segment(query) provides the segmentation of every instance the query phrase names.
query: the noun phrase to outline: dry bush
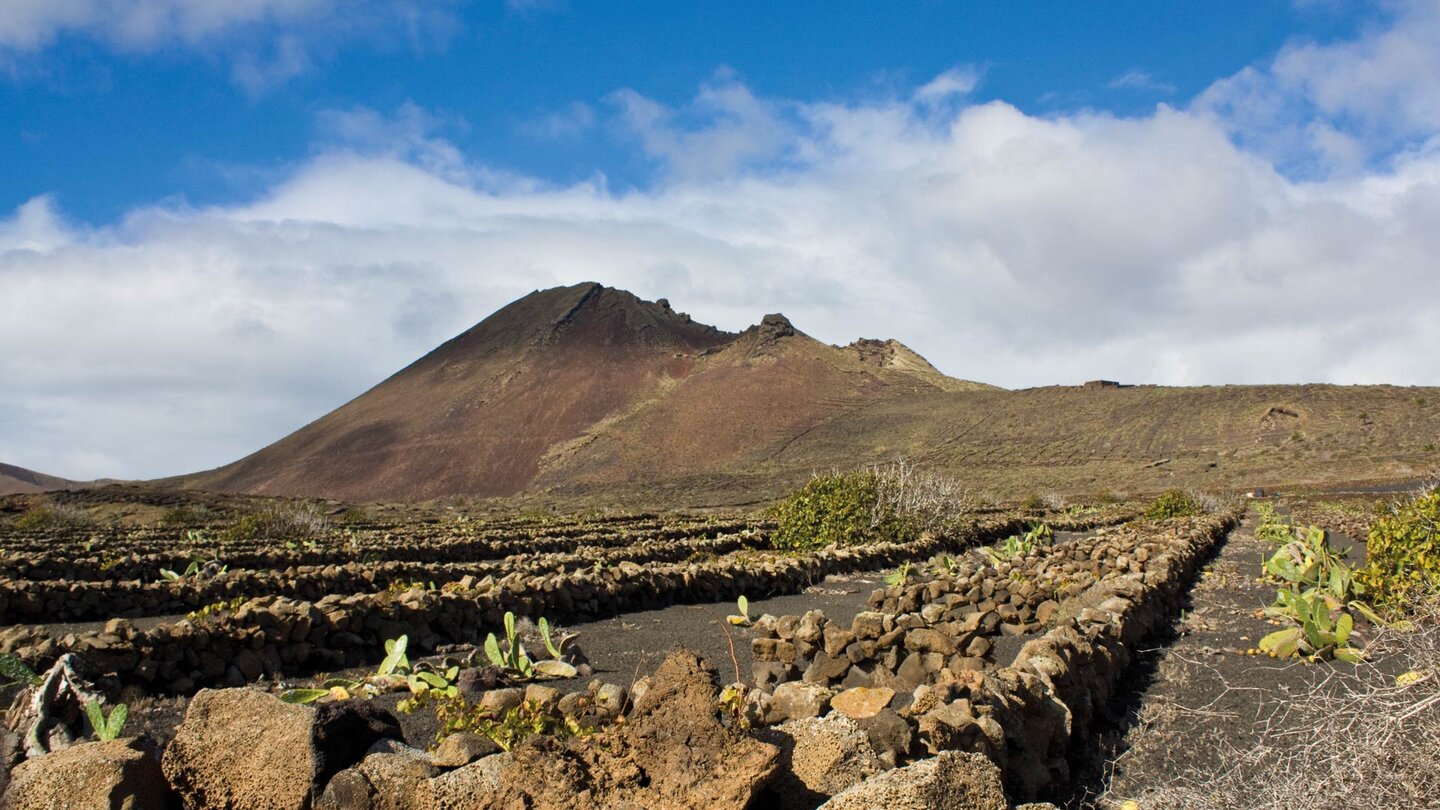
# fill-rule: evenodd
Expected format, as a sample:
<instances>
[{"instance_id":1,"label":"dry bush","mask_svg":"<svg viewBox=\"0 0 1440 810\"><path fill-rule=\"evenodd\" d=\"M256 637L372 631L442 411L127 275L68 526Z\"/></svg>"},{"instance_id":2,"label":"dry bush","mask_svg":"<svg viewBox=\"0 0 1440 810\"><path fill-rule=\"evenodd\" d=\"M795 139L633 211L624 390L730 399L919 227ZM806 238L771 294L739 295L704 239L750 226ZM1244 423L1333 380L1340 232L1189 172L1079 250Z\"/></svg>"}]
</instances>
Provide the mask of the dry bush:
<instances>
[{"instance_id":1,"label":"dry bush","mask_svg":"<svg viewBox=\"0 0 1440 810\"><path fill-rule=\"evenodd\" d=\"M80 529L91 528L96 525L96 520L89 512L79 506L63 503L42 502L33 506L15 520L13 525L17 529L27 530L48 529Z\"/></svg>"},{"instance_id":2,"label":"dry bush","mask_svg":"<svg viewBox=\"0 0 1440 810\"><path fill-rule=\"evenodd\" d=\"M1132 797L1103 796L1100 807L1122 806L1121 799L1137 798L1141 807L1190 808L1242 807L1263 810L1433 807L1440 794L1440 620L1440 601L1433 596L1418 602L1413 630L1382 629L1367 649L1372 661L1353 666L1329 665L1324 678L1304 695L1265 691L1263 699L1277 703L1256 724L1253 746L1243 749L1228 743L1204 757L1188 746L1171 746L1176 775L1167 783ZM1206 768L1193 762L1213 763Z\"/></svg>"},{"instance_id":3,"label":"dry bush","mask_svg":"<svg viewBox=\"0 0 1440 810\"><path fill-rule=\"evenodd\" d=\"M1208 514L1221 514L1236 508L1240 503L1240 497L1233 495L1224 495L1214 492L1191 489L1186 493L1191 500L1199 506L1201 510Z\"/></svg>"},{"instance_id":4,"label":"dry bush","mask_svg":"<svg viewBox=\"0 0 1440 810\"><path fill-rule=\"evenodd\" d=\"M222 534L222 541L259 540L312 540L323 536L330 526L329 521L317 504L305 502L269 504L259 511L241 516Z\"/></svg>"},{"instance_id":5,"label":"dry bush","mask_svg":"<svg viewBox=\"0 0 1440 810\"><path fill-rule=\"evenodd\" d=\"M958 481L946 475L918 468L904 459L885 465L876 465L871 468L875 476L877 496L871 523L877 526L886 515L896 515L926 531L941 531L953 525L972 510L968 490Z\"/></svg>"}]
</instances>

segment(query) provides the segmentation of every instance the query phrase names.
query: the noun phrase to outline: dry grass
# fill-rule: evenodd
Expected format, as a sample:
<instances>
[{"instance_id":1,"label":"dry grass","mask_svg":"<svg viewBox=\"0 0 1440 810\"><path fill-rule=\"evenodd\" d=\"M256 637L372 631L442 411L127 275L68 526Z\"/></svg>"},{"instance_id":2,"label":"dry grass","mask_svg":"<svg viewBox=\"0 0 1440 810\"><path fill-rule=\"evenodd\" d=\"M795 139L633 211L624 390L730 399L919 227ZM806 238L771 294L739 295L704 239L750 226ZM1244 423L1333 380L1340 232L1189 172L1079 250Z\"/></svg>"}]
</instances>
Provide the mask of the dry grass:
<instances>
[{"instance_id":1,"label":"dry grass","mask_svg":"<svg viewBox=\"0 0 1440 810\"><path fill-rule=\"evenodd\" d=\"M1098 804L1102 807L1121 807L1125 799L1137 800L1141 808L1194 808L1241 807L1264 810L1434 807L1440 794L1440 636L1440 601L1432 597L1419 605L1413 630L1382 630L1368 648L1372 661L1355 666L1329 665L1325 675L1307 694L1296 696L1261 689L1254 697L1263 708L1254 724L1253 746L1222 744L1217 752L1200 757L1187 745L1170 745L1169 781L1132 796L1104 795ZM1204 713L1209 708L1166 705L1161 712ZM1146 728L1159 718L1143 718L1131 745L1140 745Z\"/></svg>"},{"instance_id":2,"label":"dry grass","mask_svg":"<svg viewBox=\"0 0 1440 810\"><path fill-rule=\"evenodd\" d=\"M922 469L902 459L889 464L872 466L877 488L874 522L877 526L884 515L895 515L927 530L939 530L954 524L973 509L968 489L957 480L944 474Z\"/></svg>"}]
</instances>

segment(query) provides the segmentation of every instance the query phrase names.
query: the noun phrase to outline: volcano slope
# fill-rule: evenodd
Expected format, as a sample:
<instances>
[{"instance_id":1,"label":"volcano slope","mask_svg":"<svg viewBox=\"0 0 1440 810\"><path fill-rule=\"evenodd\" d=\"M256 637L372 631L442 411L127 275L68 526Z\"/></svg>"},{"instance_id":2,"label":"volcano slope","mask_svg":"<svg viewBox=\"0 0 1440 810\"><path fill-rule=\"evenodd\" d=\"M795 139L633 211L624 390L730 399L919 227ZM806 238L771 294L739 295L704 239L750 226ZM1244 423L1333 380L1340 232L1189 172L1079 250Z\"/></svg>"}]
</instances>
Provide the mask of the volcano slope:
<instances>
[{"instance_id":1,"label":"volcano slope","mask_svg":"<svg viewBox=\"0 0 1440 810\"><path fill-rule=\"evenodd\" d=\"M13 494L36 493L47 491L72 489L86 485L59 477L45 474L8 464L0 463L0 496Z\"/></svg>"},{"instance_id":2,"label":"volcano slope","mask_svg":"<svg viewBox=\"0 0 1440 810\"><path fill-rule=\"evenodd\" d=\"M450 495L531 497L571 506L692 507L746 505L774 498L815 471L904 458L962 476L978 489L1002 498L1049 490L1089 495L1101 489L1156 490L1173 486L1224 488L1410 479L1440 462L1440 389L1314 385L1171 388L1062 386L1010 391L945 376L910 349L894 341L864 340L841 347L818 342L775 314L737 335L699 324L660 301L649 303L623 291L589 283L537 292L514 302L365 393L289 436L224 468L164 482L170 485L252 494L328 497L353 501L424 500Z\"/></svg>"}]
</instances>

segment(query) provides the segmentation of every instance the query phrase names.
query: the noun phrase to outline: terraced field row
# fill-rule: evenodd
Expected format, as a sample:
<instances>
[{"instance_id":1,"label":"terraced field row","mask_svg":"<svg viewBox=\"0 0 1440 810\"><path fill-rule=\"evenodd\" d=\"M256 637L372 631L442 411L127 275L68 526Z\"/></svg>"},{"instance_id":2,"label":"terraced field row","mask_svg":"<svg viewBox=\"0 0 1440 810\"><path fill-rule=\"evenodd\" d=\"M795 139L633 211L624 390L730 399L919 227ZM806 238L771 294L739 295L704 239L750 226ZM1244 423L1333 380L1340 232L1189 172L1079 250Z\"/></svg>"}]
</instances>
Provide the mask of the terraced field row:
<instances>
[{"instance_id":1,"label":"terraced field row","mask_svg":"<svg viewBox=\"0 0 1440 810\"><path fill-rule=\"evenodd\" d=\"M419 562L404 560L365 563L353 562L293 566L280 570L227 570L209 575L203 570L174 581L126 579L84 580L0 580L0 623L76 621L168 615L194 611L216 603L268 595L313 600L332 593L371 593L413 586L436 588L473 587L474 582L614 566L625 562L636 564L675 563L689 559L726 555L745 549L767 548L765 534L753 528L730 534L703 535L673 539L655 538L620 545L594 544L580 550L515 554L492 561L464 562Z\"/></svg>"},{"instance_id":2,"label":"terraced field row","mask_svg":"<svg viewBox=\"0 0 1440 810\"><path fill-rule=\"evenodd\" d=\"M599 547L619 547L655 540L666 541L769 528L765 521L725 519L679 519L667 523L645 516L630 521L535 527L528 530L479 528L468 529L457 524L396 526L363 530L345 529L302 540L265 539L221 540L218 532L202 530L148 530L94 534L71 531L18 534L0 538L0 579L95 581L160 578L160 568L183 571L193 559L203 559L231 569L286 569L295 567L400 562L468 562L503 559L517 554L570 552Z\"/></svg>"},{"instance_id":3,"label":"terraced field row","mask_svg":"<svg viewBox=\"0 0 1440 810\"><path fill-rule=\"evenodd\" d=\"M555 620L581 620L686 602L706 602L796 592L830 574L879 569L991 542L1024 530L1033 518L1021 514L978 515L969 525L946 536L803 553L770 551L765 523L708 522L666 527L612 524L609 533L591 532L568 537L566 551L511 554L492 563L473 561L418 562L404 559L293 567L278 572L232 568L209 578L193 575L177 581L0 581L6 616L55 619L112 618L103 632L69 633L19 625L0 634L0 650L16 653L34 666L45 667L63 652L76 651L125 682L160 691L185 693L201 686L244 683L262 675L277 677L357 665L377 657L385 640L406 634L417 652L455 641L473 643L498 626L505 611ZM249 598L243 604L218 606L204 614L140 630L116 616L164 615L228 600ZM1083 528L1124 520L1134 512L1115 510L1056 518L1057 528ZM452 547L472 552L471 537L433 544L435 552ZM396 550L412 545L407 537Z\"/></svg>"}]
</instances>

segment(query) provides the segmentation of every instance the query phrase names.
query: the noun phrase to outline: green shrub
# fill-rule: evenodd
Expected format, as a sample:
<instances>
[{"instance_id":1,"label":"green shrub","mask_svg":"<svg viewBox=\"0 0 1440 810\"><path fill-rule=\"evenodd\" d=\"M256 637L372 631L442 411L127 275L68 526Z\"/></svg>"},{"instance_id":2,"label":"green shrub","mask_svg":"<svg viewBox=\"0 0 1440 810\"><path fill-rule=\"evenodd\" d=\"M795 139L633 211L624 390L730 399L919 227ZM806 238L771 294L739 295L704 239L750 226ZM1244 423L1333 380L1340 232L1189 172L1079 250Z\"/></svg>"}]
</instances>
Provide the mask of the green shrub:
<instances>
[{"instance_id":1,"label":"green shrub","mask_svg":"<svg viewBox=\"0 0 1440 810\"><path fill-rule=\"evenodd\" d=\"M831 545L854 546L882 540L909 541L919 536L917 528L881 504L879 474L874 470L856 470L815 476L801 488L773 507L770 512L779 524L771 536L772 547L783 550L813 550Z\"/></svg>"},{"instance_id":2,"label":"green shrub","mask_svg":"<svg viewBox=\"0 0 1440 810\"><path fill-rule=\"evenodd\" d=\"M1440 489L1435 489L1380 518L1371 527L1366 551L1368 563L1359 575L1373 603L1393 613L1400 613L1408 608L1417 591L1433 592L1440 588Z\"/></svg>"},{"instance_id":3,"label":"green shrub","mask_svg":"<svg viewBox=\"0 0 1440 810\"><path fill-rule=\"evenodd\" d=\"M1179 489L1171 489L1160 494L1146 510L1144 517L1150 520L1160 520L1197 515L1204 511L1200 503L1194 498Z\"/></svg>"},{"instance_id":4,"label":"green shrub","mask_svg":"<svg viewBox=\"0 0 1440 810\"><path fill-rule=\"evenodd\" d=\"M850 471L817 475L768 511L779 524L771 538L772 548L793 551L812 550L832 545L853 546L876 542L911 542L927 531L942 535L956 529L971 511L971 496L958 480L915 467L903 461Z\"/></svg>"}]
</instances>

